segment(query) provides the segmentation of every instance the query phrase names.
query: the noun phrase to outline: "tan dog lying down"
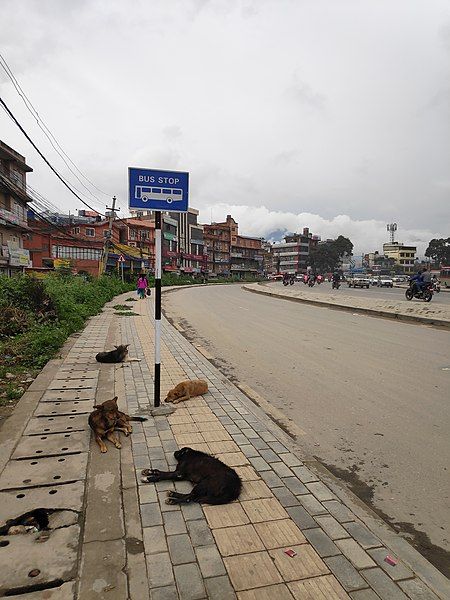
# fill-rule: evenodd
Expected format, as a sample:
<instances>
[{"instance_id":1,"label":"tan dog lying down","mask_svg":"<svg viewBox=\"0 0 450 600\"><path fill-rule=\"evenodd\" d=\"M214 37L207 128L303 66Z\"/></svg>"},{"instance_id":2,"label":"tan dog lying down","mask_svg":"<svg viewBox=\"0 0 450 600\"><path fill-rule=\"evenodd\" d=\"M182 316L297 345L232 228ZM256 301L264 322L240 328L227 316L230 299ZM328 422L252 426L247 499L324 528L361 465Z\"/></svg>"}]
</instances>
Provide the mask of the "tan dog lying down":
<instances>
[{"instance_id":1,"label":"tan dog lying down","mask_svg":"<svg viewBox=\"0 0 450 600\"><path fill-rule=\"evenodd\" d=\"M208 390L208 385L206 381L202 380L186 380L176 385L176 387L170 390L165 398L165 402L171 402L175 404L206 393Z\"/></svg>"}]
</instances>

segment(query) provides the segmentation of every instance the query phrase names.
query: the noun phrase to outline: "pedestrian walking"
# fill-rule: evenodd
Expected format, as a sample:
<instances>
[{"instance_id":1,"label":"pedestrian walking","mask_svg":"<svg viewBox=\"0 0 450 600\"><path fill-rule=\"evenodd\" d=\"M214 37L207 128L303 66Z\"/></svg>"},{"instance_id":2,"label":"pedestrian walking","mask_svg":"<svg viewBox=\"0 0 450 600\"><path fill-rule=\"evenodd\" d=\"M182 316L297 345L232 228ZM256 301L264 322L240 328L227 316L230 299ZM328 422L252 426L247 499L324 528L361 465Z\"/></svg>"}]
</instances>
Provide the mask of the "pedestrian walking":
<instances>
[{"instance_id":1,"label":"pedestrian walking","mask_svg":"<svg viewBox=\"0 0 450 600\"><path fill-rule=\"evenodd\" d=\"M148 281L146 277L142 272L139 276L137 283L137 292L140 298L141 299L145 298L146 292L147 287L148 289Z\"/></svg>"}]
</instances>

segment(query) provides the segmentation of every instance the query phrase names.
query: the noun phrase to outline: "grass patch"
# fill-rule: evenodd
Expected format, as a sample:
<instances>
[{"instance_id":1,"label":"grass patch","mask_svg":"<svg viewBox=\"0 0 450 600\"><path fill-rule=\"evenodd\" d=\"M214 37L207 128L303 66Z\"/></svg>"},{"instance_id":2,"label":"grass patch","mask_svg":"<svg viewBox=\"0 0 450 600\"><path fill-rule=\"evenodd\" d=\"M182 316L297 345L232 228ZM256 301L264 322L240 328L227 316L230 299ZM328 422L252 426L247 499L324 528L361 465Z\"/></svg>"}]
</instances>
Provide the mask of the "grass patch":
<instances>
[{"instance_id":1,"label":"grass patch","mask_svg":"<svg viewBox=\"0 0 450 600\"><path fill-rule=\"evenodd\" d=\"M116 313L115 314L123 316L139 316L139 313L133 312L134 311L126 312L116 311Z\"/></svg>"},{"instance_id":2,"label":"grass patch","mask_svg":"<svg viewBox=\"0 0 450 600\"><path fill-rule=\"evenodd\" d=\"M40 370L58 351L70 335L82 328L87 318L100 312L105 303L113 299L116 295L133 289L134 285L122 283L119 279L107 276L88 281L80 277L70 275L51 274L39 279L31 275L18 275L11 278L0 276L0 313L3 317L0 321L0 404L11 404L19 398Z\"/></svg>"},{"instance_id":3,"label":"grass patch","mask_svg":"<svg viewBox=\"0 0 450 600\"><path fill-rule=\"evenodd\" d=\"M120 304L116 304L118 305L114 305L113 308L118 311L126 311L131 310L131 307L130 307L126 305Z\"/></svg>"},{"instance_id":4,"label":"grass patch","mask_svg":"<svg viewBox=\"0 0 450 600\"><path fill-rule=\"evenodd\" d=\"M135 302L138 300L135 298L130 298L132 297L128 298L124 301L129 302Z\"/></svg>"}]
</instances>

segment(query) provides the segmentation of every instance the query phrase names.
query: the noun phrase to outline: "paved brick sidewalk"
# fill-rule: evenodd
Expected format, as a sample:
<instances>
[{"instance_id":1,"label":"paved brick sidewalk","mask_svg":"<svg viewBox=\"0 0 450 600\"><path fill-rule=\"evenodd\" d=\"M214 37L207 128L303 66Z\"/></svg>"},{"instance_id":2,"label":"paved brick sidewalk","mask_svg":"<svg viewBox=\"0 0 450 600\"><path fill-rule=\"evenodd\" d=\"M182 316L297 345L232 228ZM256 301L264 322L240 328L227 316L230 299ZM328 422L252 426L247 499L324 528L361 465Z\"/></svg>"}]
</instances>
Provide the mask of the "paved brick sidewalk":
<instances>
[{"instance_id":1,"label":"paved brick sidewalk","mask_svg":"<svg viewBox=\"0 0 450 600\"><path fill-rule=\"evenodd\" d=\"M393 600L445 598L441 590L437 596L401 559L395 567L383 561L387 554L395 554L364 525L318 476L305 466L303 457L291 450L284 434L250 407L244 395L224 377L167 322L163 320L162 365L162 393L184 378L203 378L208 380L210 390L207 395L180 405L173 415L157 417L135 427L132 437L132 456L137 475L142 534L151 599L212 600L316 599ZM166 490L189 491L190 484L183 482L140 483L140 469L148 467L164 469L175 467L174 450L185 445L213 454L237 470L245 484L239 501L223 506L192 505L176 506L165 504ZM128 411L134 413L152 406L153 328L150 301L133 303L133 309L141 316L122 318L120 340L130 344L130 355L143 358L142 362L130 364L121 369ZM292 559L283 552L289 547L297 553Z\"/></svg>"},{"instance_id":2,"label":"paved brick sidewalk","mask_svg":"<svg viewBox=\"0 0 450 600\"><path fill-rule=\"evenodd\" d=\"M127 294L109 304L101 314L91 319L84 331L70 339L60 357L51 361L26 392L0 434L0 522L38 507L52 509L49 534L5 536L0 543L0 596L9 591L19 598L42 600L226 600L277 599L432 600L450 598L448 581L393 532L380 536L364 510L349 502L347 493L316 471L284 432L209 363L195 348L163 320L162 367L162 392L184 378L206 378L209 383L209 394L180 405L174 414L135 424L131 439L122 437L120 452L108 443L108 452L101 455L89 431L87 417L93 406L118 394L121 406L134 415L152 406L153 336L152 302L145 300L130 305L140 316L117 316L111 305L125 301ZM210 452L238 470L245 484L239 501L225 506L169 506L164 502L167 489L190 490L188 482L140 484L140 470L147 467L163 469L176 466L172 453L183 444ZM130 343L130 355L141 358L141 362L111 365L95 363L95 353L120 342ZM383 559L396 550L402 561L392 568ZM289 547L297 553L292 559L283 552Z\"/></svg>"}]
</instances>

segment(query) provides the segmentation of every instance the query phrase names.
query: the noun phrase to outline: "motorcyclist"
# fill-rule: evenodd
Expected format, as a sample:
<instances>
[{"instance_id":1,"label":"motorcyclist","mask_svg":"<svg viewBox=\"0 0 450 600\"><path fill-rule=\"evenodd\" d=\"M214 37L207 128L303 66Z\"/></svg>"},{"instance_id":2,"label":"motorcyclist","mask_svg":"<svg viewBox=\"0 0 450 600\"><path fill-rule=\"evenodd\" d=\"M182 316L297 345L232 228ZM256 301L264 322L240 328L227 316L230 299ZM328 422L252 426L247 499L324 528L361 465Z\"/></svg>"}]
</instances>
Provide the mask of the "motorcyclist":
<instances>
[{"instance_id":1,"label":"motorcyclist","mask_svg":"<svg viewBox=\"0 0 450 600\"><path fill-rule=\"evenodd\" d=\"M427 270L424 268L425 269L420 269L410 280L413 284L414 289L414 293L421 293L424 286L424 275ZM431 275L430 277L430 282L431 280Z\"/></svg>"},{"instance_id":2,"label":"motorcyclist","mask_svg":"<svg viewBox=\"0 0 450 600\"><path fill-rule=\"evenodd\" d=\"M332 281L335 282L340 282L340 278L341 278L339 271L335 271L332 275Z\"/></svg>"}]
</instances>

